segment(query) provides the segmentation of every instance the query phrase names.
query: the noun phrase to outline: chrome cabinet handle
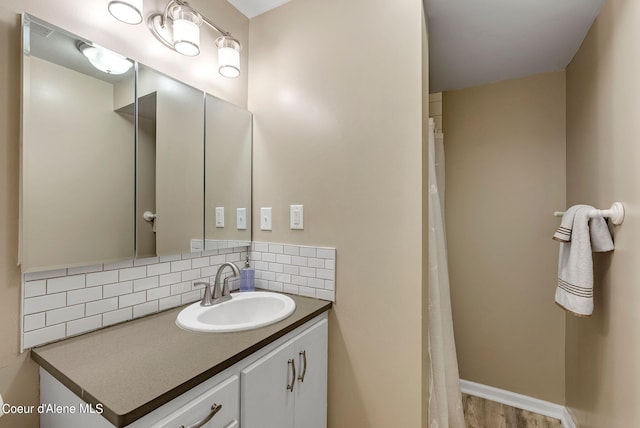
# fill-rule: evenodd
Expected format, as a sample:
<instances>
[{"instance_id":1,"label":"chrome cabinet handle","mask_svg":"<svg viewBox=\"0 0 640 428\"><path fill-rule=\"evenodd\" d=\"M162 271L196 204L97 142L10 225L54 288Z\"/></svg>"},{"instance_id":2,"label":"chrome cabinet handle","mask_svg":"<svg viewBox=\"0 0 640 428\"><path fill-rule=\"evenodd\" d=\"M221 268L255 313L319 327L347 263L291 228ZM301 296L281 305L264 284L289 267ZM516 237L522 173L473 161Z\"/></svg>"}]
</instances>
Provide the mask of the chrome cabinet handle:
<instances>
[{"instance_id":1,"label":"chrome cabinet handle","mask_svg":"<svg viewBox=\"0 0 640 428\"><path fill-rule=\"evenodd\" d=\"M293 392L295 384L296 379L296 375L295 362L292 358L288 360L288 365L292 367L292 377L291 384L287 384L287 390Z\"/></svg>"},{"instance_id":2,"label":"chrome cabinet handle","mask_svg":"<svg viewBox=\"0 0 640 428\"><path fill-rule=\"evenodd\" d=\"M299 355L303 357L303 363L304 365L302 373L298 376L298 380L299 380L302 382L304 382L305 374L306 376L307 367L307 363L306 350L302 350L304 351L299 352Z\"/></svg>"},{"instance_id":3,"label":"chrome cabinet handle","mask_svg":"<svg viewBox=\"0 0 640 428\"><path fill-rule=\"evenodd\" d=\"M201 421L187 427L183 426L182 424L179 428L200 428L204 426L206 424L221 410L222 406L222 404L218 404L214 403L211 407L211 410L209 414Z\"/></svg>"}]
</instances>

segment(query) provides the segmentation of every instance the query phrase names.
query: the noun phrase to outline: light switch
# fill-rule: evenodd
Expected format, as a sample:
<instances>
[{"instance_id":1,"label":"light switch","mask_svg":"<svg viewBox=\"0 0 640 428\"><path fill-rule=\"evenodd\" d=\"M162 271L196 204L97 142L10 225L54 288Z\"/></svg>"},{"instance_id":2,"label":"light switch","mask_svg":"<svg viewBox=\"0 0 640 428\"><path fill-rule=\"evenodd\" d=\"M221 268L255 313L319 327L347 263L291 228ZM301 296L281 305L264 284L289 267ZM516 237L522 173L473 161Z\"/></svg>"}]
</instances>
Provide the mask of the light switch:
<instances>
[{"instance_id":1,"label":"light switch","mask_svg":"<svg viewBox=\"0 0 640 428\"><path fill-rule=\"evenodd\" d=\"M272 230L272 208L270 207L263 208L265 207L261 208L261 215L260 220L261 230Z\"/></svg>"},{"instance_id":2,"label":"light switch","mask_svg":"<svg viewBox=\"0 0 640 428\"><path fill-rule=\"evenodd\" d=\"M224 226L224 207L217 207L215 208L216 222L216 227L219 228L223 228Z\"/></svg>"},{"instance_id":3,"label":"light switch","mask_svg":"<svg viewBox=\"0 0 640 428\"><path fill-rule=\"evenodd\" d=\"M237 208L237 229L240 230L246 230L247 226L246 225L246 208Z\"/></svg>"},{"instance_id":4,"label":"light switch","mask_svg":"<svg viewBox=\"0 0 640 428\"><path fill-rule=\"evenodd\" d=\"M298 230L304 229L303 224L303 205L290 205L290 228Z\"/></svg>"}]
</instances>

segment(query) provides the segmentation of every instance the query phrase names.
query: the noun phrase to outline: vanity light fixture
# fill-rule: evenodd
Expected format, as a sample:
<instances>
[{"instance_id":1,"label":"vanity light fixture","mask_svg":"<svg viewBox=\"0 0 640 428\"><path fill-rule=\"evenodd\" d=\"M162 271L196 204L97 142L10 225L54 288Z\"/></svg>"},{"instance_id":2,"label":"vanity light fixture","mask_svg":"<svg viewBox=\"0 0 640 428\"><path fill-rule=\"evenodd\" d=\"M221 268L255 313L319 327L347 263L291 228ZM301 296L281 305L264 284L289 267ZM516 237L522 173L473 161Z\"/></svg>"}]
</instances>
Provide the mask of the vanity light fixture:
<instances>
[{"instance_id":1,"label":"vanity light fixture","mask_svg":"<svg viewBox=\"0 0 640 428\"><path fill-rule=\"evenodd\" d=\"M95 45L90 45L84 42L79 41L76 46L80 51L95 68L103 72L110 74L118 75L126 73L134 65L129 59L105 48Z\"/></svg>"},{"instance_id":2,"label":"vanity light fixture","mask_svg":"<svg viewBox=\"0 0 640 428\"><path fill-rule=\"evenodd\" d=\"M183 0L169 0L163 13L155 13L149 16L147 20L148 28L157 39L167 47L187 56L194 56L200 54L200 27L205 24L222 35L216 41L218 48L218 72L225 77L238 77L240 73L240 55L241 43L229 33L216 25Z\"/></svg>"},{"instance_id":3,"label":"vanity light fixture","mask_svg":"<svg viewBox=\"0 0 640 428\"><path fill-rule=\"evenodd\" d=\"M108 9L112 16L125 23L135 25L141 23L143 19L142 10L143 12L143 0L111 0L108 5Z\"/></svg>"}]
</instances>

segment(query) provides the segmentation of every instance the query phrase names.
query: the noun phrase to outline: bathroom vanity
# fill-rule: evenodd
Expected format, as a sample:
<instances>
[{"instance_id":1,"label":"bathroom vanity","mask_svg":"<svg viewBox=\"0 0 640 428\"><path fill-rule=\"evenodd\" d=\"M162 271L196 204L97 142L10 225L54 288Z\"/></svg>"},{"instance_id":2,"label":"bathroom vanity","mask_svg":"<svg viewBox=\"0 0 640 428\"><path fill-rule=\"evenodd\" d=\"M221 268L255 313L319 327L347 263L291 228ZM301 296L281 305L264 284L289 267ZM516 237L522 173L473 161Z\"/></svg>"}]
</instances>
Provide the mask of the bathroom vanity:
<instances>
[{"instance_id":1,"label":"bathroom vanity","mask_svg":"<svg viewBox=\"0 0 640 428\"><path fill-rule=\"evenodd\" d=\"M41 367L41 403L45 412L41 416L41 426L54 428L61 427L158 427L261 428L326 427L327 363L327 312L331 306L330 302L291 295L296 304L296 311L284 320L263 328L235 333L194 333L179 329L175 323L179 308L31 350L32 357Z\"/></svg>"}]
</instances>

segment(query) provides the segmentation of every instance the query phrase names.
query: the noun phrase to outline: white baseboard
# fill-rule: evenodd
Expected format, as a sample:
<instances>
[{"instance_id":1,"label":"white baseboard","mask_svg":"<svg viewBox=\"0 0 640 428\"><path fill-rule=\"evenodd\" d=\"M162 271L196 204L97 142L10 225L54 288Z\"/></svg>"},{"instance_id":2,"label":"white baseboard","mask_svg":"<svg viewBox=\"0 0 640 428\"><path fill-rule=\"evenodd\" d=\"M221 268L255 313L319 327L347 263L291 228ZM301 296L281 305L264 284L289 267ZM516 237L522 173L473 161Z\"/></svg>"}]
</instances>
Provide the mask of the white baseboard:
<instances>
[{"instance_id":1,"label":"white baseboard","mask_svg":"<svg viewBox=\"0 0 640 428\"><path fill-rule=\"evenodd\" d=\"M460 380L461 391L466 394L475 396L504 404L510 406L558 419L561 421L563 428L577 428L569 412L564 406L520 394L489 386L465 380Z\"/></svg>"}]
</instances>

